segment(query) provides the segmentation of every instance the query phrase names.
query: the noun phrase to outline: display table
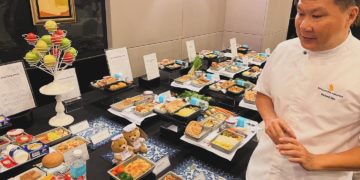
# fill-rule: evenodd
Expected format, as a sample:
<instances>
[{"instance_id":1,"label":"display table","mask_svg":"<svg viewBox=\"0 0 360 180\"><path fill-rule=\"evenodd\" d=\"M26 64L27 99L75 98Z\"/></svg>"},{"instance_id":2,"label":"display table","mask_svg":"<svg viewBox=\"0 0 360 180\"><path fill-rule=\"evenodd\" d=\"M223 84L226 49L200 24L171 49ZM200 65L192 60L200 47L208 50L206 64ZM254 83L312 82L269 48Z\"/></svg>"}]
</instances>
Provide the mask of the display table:
<instances>
[{"instance_id":1,"label":"display table","mask_svg":"<svg viewBox=\"0 0 360 180\"><path fill-rule=\"evenodd\" d=\"M141 124L141 128L147 133L149 137L156 138L168 143L180 149L170 160L171 166L157 176L158 178L169 170L178 168L181 163L189 159L195 159L231 175L233 177L244 179L247 166L250 157L257 143L252 140L237 151L232 161L227 160L217 156L205 150L182 141L174 136L160 132L160 126L169 125L169 122L163 117L154 118L150 121L145 121ZM127 120L114 115L107 111L113 101L114 96L95 90L82 95L84 107L68 114L74 117L76 123L86 119L88 120L103 116L110 120L123 126L130 124ZM111 179L107 172L113 166L101 156L111 151L110 142L93 150L89 149L90 158L87 162L87 178L96 180L101 179ZM54 115L53 111L55 104L50 104L45 106L39 107L33 110L34 123L28 128L25 131L34 135L39 134L53 128L48 125L48 119ZM1 174L1 179L7 179L23 172L29 169L35 164L40 162L42 158ZM242 116L260 122L261 120L259 114L255 111L239 107L234 107L233 111ZM122 92L116 95L116 99L122 99L142 93L145 90L135 86L131 91ZM161 81L161 86L153 89L154 93L160 93L170 89L169 83L165 81ZM144 179L156 179L155 175L151 174Z\"/></svg>"}]
</instances>

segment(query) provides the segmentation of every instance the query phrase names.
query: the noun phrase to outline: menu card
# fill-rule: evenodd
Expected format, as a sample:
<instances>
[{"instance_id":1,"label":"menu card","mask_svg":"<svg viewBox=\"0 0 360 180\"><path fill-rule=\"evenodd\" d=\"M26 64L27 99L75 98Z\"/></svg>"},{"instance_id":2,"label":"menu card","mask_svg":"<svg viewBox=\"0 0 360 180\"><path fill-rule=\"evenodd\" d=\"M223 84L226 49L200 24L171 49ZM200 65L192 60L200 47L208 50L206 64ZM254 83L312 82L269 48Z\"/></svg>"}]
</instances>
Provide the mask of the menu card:
<instances>
[{"instance_id":1,"label":"menu card","mask_svg":"<svg viewBox=\"0 0 360 180\"><path fill-rule=\"evenodd\" d=\"M124 46L124 48L119 48L115 49L107 50L105 52L107 59L108 64L110 73L111 76L115 76L115 74L120 73L123 75L125 80L129 80L132 81L133 79L130 63L127 50Z\"/></svg>"},{"instance_id":2,"label":"menu card","mask_svg":"<svg viewBox=\"0 0 360 180\"><path fill-rule=\"evenodd\" d=\"M237 49L236 45L237 47L236 38L232 38L231 40L230 38L230 46L231 52L236 58L238 56Z\"/></svg>"},{"instance_id":3,"label":"menu card","mask_svg":"<svg viewBox=\"0 0 360 180\"><path fill-rule=\"evenodd\" d=\"M35 107L35 103L31 89L25 71L22 61L12 63L3 65L0 66L0 113L6 116L10 116L21 112Z\"/></svg>"},{"instance_id":4,"label":"menu card","mask_svg":"<svg viewBox=\"0 0 360 180\"><path fill-rule=\"evenodd\" d=\"M188 54L189 62L195 61L194 60L196 56L196 52L194 40L189 40L191 41L186 41L187 52Z\"/></svg>"},{"instance_id":5,"label":"menu card","mask_svg":"<svg viewBox=\"0 0 360 180\"><path fill-rule=\"evenodd\" d=\"M151 53L153 54L150 54L143 56L144 60L145 68L147 76L147 80L151 80L156 78L159 77L160 77L159 69L157 60L156 53Z\"/></svg>"},{"instance_id":6,"label":"menu card","mask_svg":"<svg viewBox=\"0 0 360 180\"><path fill-rule=\"evenodd\" d=\"M59 71L57 75L57 80L63 84L65 85L73 88L73 90L68 93L61 95L61 100L63 101L79 97L81 96L80 90L76 73L75 68L71 68L61 71Z\"/></svg>"}]
</instances>

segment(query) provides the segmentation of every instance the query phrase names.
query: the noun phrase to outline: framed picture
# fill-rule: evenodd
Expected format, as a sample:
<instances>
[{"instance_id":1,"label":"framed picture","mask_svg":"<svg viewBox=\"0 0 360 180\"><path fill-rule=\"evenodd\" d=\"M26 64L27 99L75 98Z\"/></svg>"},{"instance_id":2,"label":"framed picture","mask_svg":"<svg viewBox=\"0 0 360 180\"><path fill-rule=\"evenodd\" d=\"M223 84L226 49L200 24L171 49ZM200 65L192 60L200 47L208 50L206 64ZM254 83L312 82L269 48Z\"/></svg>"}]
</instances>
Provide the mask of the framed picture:
<instances>
[{"instance_id":1,"label":"framed picture","mask_svg":"<svg viewBox=\"0 0 360 180\"><path fill-rule=\"evenodd\" d=\"M44 24L47 20L54 20L58 22L74 22L76 21L76 17L74 0L30 0L31 9L33 20L33 24L36 25Z\"/></svg>"}]
</instances>

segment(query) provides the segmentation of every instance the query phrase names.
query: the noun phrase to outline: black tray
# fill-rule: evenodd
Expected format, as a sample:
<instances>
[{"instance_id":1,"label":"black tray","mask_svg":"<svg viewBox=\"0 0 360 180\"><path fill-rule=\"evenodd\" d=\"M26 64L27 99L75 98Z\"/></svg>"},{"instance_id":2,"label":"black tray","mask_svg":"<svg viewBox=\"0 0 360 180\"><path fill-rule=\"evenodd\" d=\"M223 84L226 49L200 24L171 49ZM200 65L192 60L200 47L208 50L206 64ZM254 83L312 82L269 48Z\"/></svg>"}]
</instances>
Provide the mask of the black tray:
<instances>
[{"instance_id":1,"label":"black tray","mask_svg":"<svg viewBox=\"0 0 360 180\"><path fill-rule=\"evenodd\" d=\"M228 88L227 89L226 93L232 95L238 96L244 94L244 93L246 89L246 87L238 85L233 85L235 86L232 86ZM238 93L232 92L233 91L228 91L229 88L233 87L236 86L244 89L242 90L244 91L242 91Z\"/></svg>"}]
</instances>

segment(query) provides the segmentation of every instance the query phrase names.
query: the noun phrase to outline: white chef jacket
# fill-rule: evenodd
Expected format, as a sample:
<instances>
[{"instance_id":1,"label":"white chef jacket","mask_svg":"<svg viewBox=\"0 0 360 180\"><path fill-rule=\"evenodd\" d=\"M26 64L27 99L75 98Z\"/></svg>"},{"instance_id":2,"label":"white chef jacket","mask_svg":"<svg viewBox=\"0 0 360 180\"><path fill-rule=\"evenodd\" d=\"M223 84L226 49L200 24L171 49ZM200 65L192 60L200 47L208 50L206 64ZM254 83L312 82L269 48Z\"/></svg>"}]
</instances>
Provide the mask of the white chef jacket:
<instances>
[{"instance_id":1,"label":"white chef jacket","mask_svg":"<svg viewBox=\"0 0 360 180\"><path fill-rule=\"evenodd\" d=\"M298 38L286 41L278 45L269 59L257 83L256 90L268 96L272 99L274 106L274 110L279 117L285 120L295 133L299 142L303 144L311 153L319 154L341 152L352 148L359 145L360 121L360 41L354 37L349 33L347 39L341 44L333 49L319 52L314 52L306 50L302 47ZM295 163L289 162L286 157L280 154L272 141L266 133L263 128L259 133L260 140L249 162L247 173L247 180L290 180L294 179L315 180L352 180L352 172L346 171L308 171L302 168L299 164Z\"/></svg>"}]
</instances>

